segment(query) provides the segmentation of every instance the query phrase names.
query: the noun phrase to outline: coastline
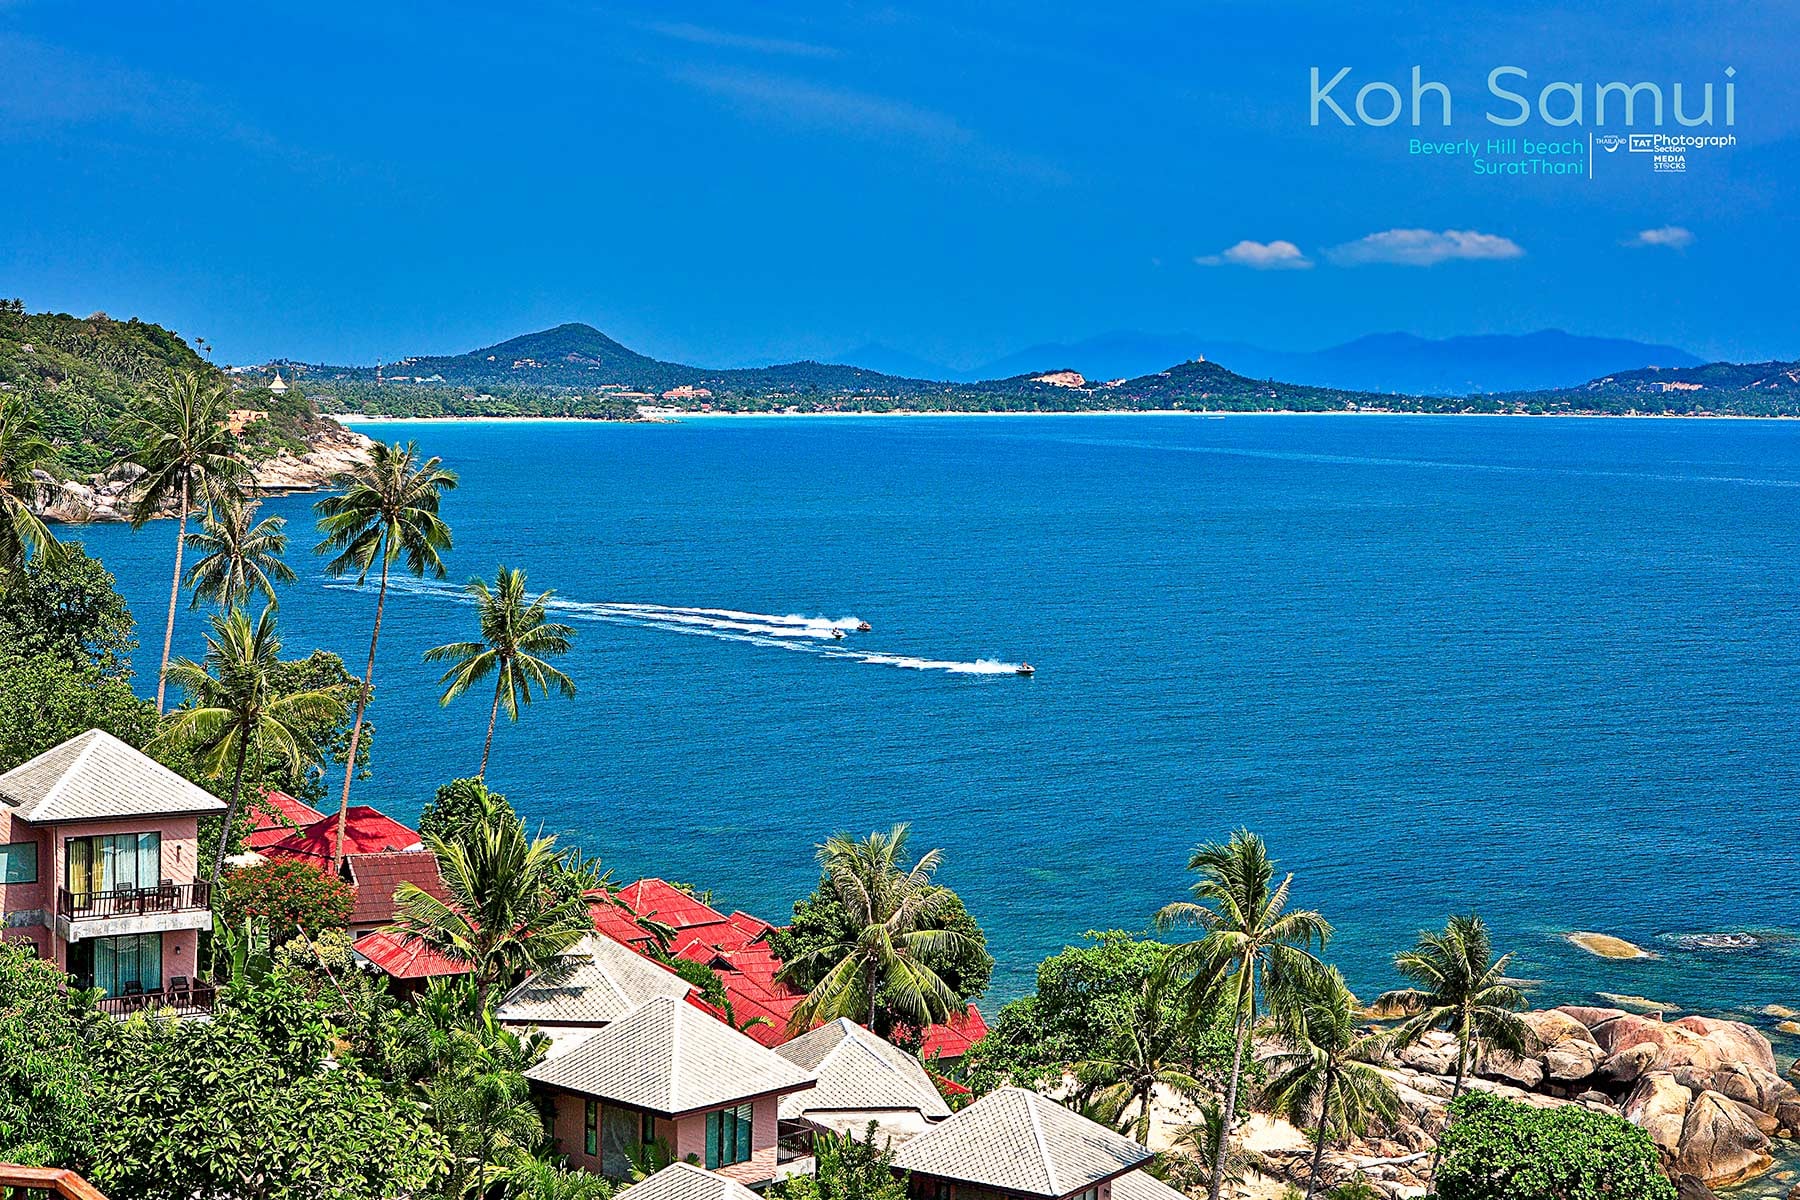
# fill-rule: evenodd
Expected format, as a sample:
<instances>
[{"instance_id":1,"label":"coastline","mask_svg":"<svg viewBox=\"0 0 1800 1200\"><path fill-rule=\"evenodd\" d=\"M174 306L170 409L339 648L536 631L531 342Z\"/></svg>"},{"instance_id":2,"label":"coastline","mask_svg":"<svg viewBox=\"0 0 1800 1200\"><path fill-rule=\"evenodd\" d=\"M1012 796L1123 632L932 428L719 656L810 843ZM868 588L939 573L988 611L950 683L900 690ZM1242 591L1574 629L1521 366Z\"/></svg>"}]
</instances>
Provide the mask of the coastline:
<instances>
[{"instance_id":1,"label":"coastline","mask_svg":"<svg viewBox=\"0 0 1800 1200\"><path fill-rule=\"evenodd\" d=\"M997 410L919 410L905 409L816 412L697 412L685 410L655 410L633 422L599 417L547 415L521 416L481 415L455 416L397 416L343 413L321 414L347 427L368 424L530 423L639 424L670 424L703 420L767 420L869 418L949 418L1184 417L1210 419L1233 417L1391 417L1528 419L1659 420L1782 422L1800 420L1800 416L1723 413L1620 413L1586 412L1525 413L1456 413L1369 409L1300 410L1292 409L1241 410L1143 409Z\"/></svg>"}]
</instances>

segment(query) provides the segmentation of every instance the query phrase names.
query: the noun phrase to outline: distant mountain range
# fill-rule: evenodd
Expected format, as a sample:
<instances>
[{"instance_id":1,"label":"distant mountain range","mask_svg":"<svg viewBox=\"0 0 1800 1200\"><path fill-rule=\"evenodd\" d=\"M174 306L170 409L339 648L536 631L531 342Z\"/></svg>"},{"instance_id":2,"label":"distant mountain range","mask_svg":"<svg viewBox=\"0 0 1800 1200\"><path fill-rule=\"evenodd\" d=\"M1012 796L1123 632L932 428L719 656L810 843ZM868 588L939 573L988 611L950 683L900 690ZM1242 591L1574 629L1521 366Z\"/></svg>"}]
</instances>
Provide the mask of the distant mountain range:
<instances>
[{"instance_id":1,"label":"distant mountain range","mask_svg":"<svg viewBox=\"0 0 1800 1200\"><path fill-rule=\"evenodd\" d=\"M1225 363L1244 376L1350 390L1443 396L1544 390L1575 386L1611 373L1649 367L1676 368L1701 365L1704 360L1677 347L1547 330L1523 335L1476 335L1433 340L1403 333L1374 334L1318 351L1282 351L1190 335L1114 332L1076 342L1040 344L963 372L880 344L867 344L839 356L844 362L888 374L966 382L1069 368L1091 379L1129 379L1158 371L1169 364L1201 357Z\"/></svg>"},{"instance_id":2,"label":"distant mountain range","mask_svg":"<svg viewBox=\"0 0 1800 1200\"><path fill-rule=\"evenodd\" d=\"M1408 360L1414 381L1453 369L1459 351L1481 372L1483 385L1545 378L1555 362L1557 374L1582 370L1577 363L1658 358L1687 364L1608 368L1566 387L1514 387L1507 391L1415 393L1280 377L1245 346L1230 367L1214 359L1187 358L1134 374L1089 373L1066 361L1004 377L969 381L930 380L857 366L806 361L761 367L713 369L659 360L637 353L590 326L573 322L458 355L408 357L380 368L282 363L325 411L397 415L544 415L629 418L644 408L748 412L1201 410L1208 411L1384 411L1450 413L1715 413L1800 416L1800 367L1790 363L1704 365L1677 350L1554 333L1431 341L1400 335L1368 338L1310 356L1288 369L1323 377L1399 380Z\"/></svg>"}]
</instances>

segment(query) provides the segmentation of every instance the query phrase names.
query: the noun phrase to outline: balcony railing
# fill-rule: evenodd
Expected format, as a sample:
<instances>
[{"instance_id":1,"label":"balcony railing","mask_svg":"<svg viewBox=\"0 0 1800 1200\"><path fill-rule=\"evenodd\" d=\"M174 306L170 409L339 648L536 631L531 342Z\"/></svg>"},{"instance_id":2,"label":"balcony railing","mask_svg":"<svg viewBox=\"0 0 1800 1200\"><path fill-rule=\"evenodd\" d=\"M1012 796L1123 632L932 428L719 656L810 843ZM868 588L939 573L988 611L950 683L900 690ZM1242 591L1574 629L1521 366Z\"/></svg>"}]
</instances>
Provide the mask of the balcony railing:
<instances>
[{"instance_id":1,"label":"balcony railing","mask_svg":"<svg viewBox=\"0 0 1800 1200\"><path fill-rule=\"evenodd\" d=\"M180 1016L192 1016L212 1012L216 998L216 987L210 983L175 984L168 988L144 992L127 992L121 995L104 997L98 1001L98 1010L109 1015L124 1017L138 1012L171 1010Z\"/></svg>"},{"instance_id":2,"label":"balcony railing","mask_svg":"<svg viewBox=\"0 0 1800 1200\"><path fill-rule=\"evenodd\" d=\"M105 1196L74 1171L57 1168L39 1168L0 1164L0 1200L39 1200L44 1197L59 1200L106 1200Z\"/></svg>"},{"instance_id":3,"label":"balcony railing","mask_svg":"<svg viewBox=\"0 0 1800 1200\"><path fill-rule=\"evenodd\" d=\"M101 918L205 910L210 906L211 885L204 882L180 884L165 882L157 886L76 892L66 888L59 888L59 913L72 919Z\"/></svg>"}]
</instances>

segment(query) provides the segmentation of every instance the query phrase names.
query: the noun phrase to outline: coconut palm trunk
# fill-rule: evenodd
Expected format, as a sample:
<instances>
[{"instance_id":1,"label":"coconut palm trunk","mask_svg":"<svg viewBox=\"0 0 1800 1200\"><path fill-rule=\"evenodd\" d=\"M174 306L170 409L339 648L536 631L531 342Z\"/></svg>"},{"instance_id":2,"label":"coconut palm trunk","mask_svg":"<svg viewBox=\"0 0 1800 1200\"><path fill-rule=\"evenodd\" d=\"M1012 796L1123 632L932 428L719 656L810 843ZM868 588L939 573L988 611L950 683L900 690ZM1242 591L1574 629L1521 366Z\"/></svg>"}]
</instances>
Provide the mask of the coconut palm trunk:
<instances>
[{"instance_id":1,"label":"coconut palm trunk","mask_svg":"<svg viewBox=\"0 0 1800 1200\"><path fill-rule=\"evenodd\" d=\"M1335 1081L1335 1074L1326 1073L1319 1104L1319 1116L1315 1147L1304 1200L1312 1200L1318 1188L1329 1123L1329 1105L1332 1086Z\"/></svg>"},{"instance_id":2,"label":"coconut palm trunk","mask_svg":"<svg viewBox=\"0 0 1800 1200\"><path fill-rule=\"evenodd\" d=\"M1241 1012L1237 1020L1233 1065L1227 1088L1218 1149L1209 1184L1209 1200L1220 1200L1227 1159L1230 1151L1231 1132L1233 1127L1241 1077L1241 1070L1251 1023Z\"/></svg>"},{"instance_id":3,"label":"coconut palm trunk","mask_svg":"<svg viewBox=\"0 0 1800 1200\"><path fill-rule=\"evenodd\" d=\"M1466 1031L1460 1034L1459 1041L1456 1073L1449 1101L1449 1105L1453 1105L1464 1088L1469 1052L1468 1036ZM1441 1135L1434 1148L1427 1178L1434 1193L1437 1173L1443 1154ZM1448 1121L1448 1105L1446 1119Z\"/></svg>"},{"instance_id":4,"label":"coconut palm trunk","mask_svg":"<svg viewBox=\"0 0 1800 1200\"><path fill-rule=\"evenodd\" d=\"M247 758L248 742L247 738L239 741L231 795L225 815L209 879L209 891L217 888L231 834L239 809Z\"/></svg>"},{"instance_id":5,"label":"coconut palm trunk","mask_svg":"<svg viewBox=\"0 0 1800 1200\"><path fill-rule=\"evenodd\" d=\"M497 684L486 733L480 769L477 778L485 780L485 773L489 760L492 742L502 699L504 683ZM504 679L504 671L501 678Z\"/></svg>"},{"instance_id":6,"label":"coconut palm trunk","mask_svg":"<svg viewBox=\"0 0 1800 1200\"><path fill-rule=\"evenodd\" d=\"M377 604L365 674L358 695L356 710L346 761L345 771L335 835L332 864L334 872L341 867L346 830L348 804L366 707L372 688L372 681L385 604L389 573L389 558L384 554Z\"/></svg>"},{"instance_id":7,"label":"coconut palm trunk","mask_svg":"<svg viewBox=\"0 0 1800 1200\"><path fill-rule=\"evenodd\" d=\"M185 544L187 519L190 502L189 482L185 476L180 486L179 498L178 529L174 567L158 677L157 700L157 711L160 716L165 708L166 673L172 648L172 637L176 616L182 570L183 548Z\"/></svg>"}]
</instances>

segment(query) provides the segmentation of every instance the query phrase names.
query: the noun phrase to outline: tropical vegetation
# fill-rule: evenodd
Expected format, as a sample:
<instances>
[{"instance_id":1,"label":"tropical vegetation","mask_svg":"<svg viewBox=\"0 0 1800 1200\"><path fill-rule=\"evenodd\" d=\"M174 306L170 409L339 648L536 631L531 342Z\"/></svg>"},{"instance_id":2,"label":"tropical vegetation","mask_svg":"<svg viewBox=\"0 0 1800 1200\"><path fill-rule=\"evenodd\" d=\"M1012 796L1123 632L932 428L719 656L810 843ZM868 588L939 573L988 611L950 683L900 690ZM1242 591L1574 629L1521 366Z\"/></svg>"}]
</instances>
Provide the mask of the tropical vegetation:
<instances>
[{"instance_id":1,"label":"tropical vegetation","mask_svg":"<svg viewBox=\"0 0 1800 1200\"><path fill-rule=\"evenodd\" d=\"M1480 1093L1470 1093L1451 1105L1451 1122L1440 1142L1445 1156L1432 1181L1439 1200L1675 1200L1678 1192L1660 1168L1658 1150L1646 1132L1619 1117L1574 1105L1543 1109Z\"/></svg>"},{"instance_id":2,"label":"tropical vegetation","mask_svg":"<svg viewBox=\"0 0 1800 1200\"><path fill-rule=\"evenodd\" d=\"M353 575L360 586L379 563L379 581L367 665L355 701L355 716L350 736L333 851L333 864L341 862L350 793L366 709L372 696L373 678L391 567L399 561L412 576L442 578L446 573L442 555L451 547L451 529L438 514L443 493L456 487L457 477L436 458L422 458L414 444L388 446L377 443L371 450L369 460L340 480L341 490L316 502L322 540L316 549L332 555L325 569L334 576Z\"/></svg>"},{"instance_id":3,"label":"tropical vegetation","mask_svg":"<svg viewBox=\"0 0 1800 1200\"><path fill-rule=\"evenodd\" d=\"M548 605L555 592L546 590L534 598L527 594L525 571L500 566L493 587L482 579L471 579L466 589L477 605L481 640L448 643L425 651L425 661L450 663L439 682L445 686L440 703L447 705L490 676L494 679L494 692L477 779L485 777L498 716L503 710L511 722L518 721L522 707L531 704L534 687L540 696L554 690L565 697L574 697L577 688L571 678L546 660L568 653L575 635L571 626L548 620Z\"/></svg>"}]
</instances>

